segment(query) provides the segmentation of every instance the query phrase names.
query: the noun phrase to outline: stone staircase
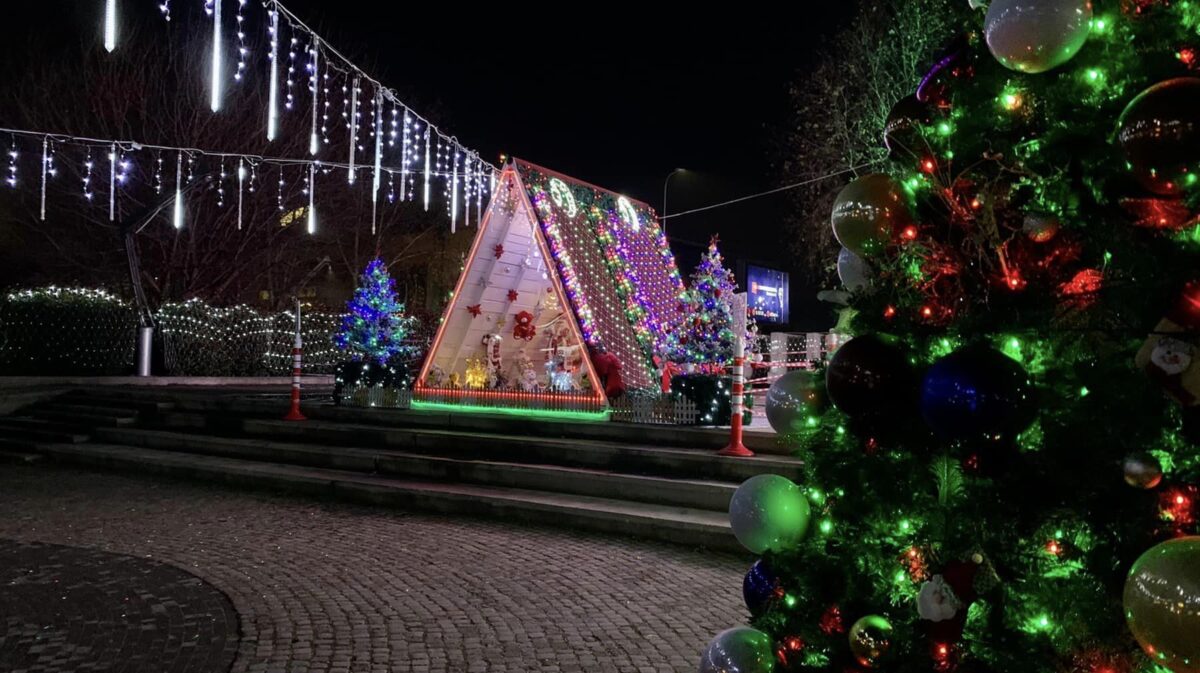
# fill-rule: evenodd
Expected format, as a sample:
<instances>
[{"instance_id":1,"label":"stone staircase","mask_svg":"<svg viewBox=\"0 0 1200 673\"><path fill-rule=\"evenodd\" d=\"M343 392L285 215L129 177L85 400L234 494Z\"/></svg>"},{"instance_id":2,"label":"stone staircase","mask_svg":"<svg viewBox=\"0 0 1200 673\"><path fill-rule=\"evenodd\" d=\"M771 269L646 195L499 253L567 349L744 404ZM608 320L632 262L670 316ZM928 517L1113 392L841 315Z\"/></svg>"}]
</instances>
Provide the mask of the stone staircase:
<instances>
[{"instance_id":1,"label":"stone staircase","mask_svg":"<svg viewBox=\"0 0 1200 673\"><path fill-rule=\"evenodd\" d=\"M336 408L313 399L303 406L309 422L296 423L279 420L287 404L278 396L123 388L73 391L0 418L0 457L21 463L45 459L82 466L133 471L218 482L241 487L265 488L375 505L449 514L482 516L630 536L722 550L740 550L727 522L727 505L738 483L756 474L773 473L798 479L801 463L784 455L737 459L716 456L712 447L721 445L722 434L690 429L536 420L506 415L488 416L429 412Z\"/></svg>"}]
</instances>

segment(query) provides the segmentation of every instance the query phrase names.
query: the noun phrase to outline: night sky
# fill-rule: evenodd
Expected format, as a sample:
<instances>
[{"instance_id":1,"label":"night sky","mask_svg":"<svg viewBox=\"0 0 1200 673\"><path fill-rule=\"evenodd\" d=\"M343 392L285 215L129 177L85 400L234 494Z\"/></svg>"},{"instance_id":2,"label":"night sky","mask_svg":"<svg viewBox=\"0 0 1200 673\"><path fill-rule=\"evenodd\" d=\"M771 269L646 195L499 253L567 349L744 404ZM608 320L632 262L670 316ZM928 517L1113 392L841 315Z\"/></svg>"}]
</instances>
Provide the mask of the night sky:
<instances>
[{"instance_id":1,"label":"night sky","mask_svg":"<svg viewBox=\"0 0 1200 673\"><path fill-rule=\"evenodd\" d=\"M827 3L784 11L757 5L739 10L703 10L694 5L650 6L570 5L549 3L496 3L491 10L477 10L458 3L378 3L359 0L289 0L284 4L353 59L466 145L495 162L504 152L640 199L661 210L664 177L677 167L690 171L672 178L667 212L677 212L779 186L770 172L776 136L787 119L787 88L812 63L823 39L847 23L854 2ZM692 258L711 233L721 234L727 256L789 266L779 221L788 199L779 195L669 221L668 231L679 256ZM19 33L44 29L52 39L72 39L72 33L95 29L88 16L99 16L100 0L46 0L30 11L31 21L10 21L0 32L11 46ZM798 293L811 295L812 289L793 287L793 298ZM136 0L151 11L157 0ZM6 61L23 57L6 49Z\"/></svg>"}]
</instances>

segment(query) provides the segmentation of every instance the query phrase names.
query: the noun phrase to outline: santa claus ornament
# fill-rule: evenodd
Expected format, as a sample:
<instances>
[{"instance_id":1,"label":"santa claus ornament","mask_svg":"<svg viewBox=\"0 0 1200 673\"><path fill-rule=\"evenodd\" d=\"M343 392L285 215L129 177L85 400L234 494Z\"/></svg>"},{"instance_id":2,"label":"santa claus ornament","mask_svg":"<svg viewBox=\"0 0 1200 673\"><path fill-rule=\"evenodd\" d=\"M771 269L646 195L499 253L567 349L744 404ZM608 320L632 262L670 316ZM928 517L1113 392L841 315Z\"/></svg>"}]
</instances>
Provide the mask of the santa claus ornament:
<instances>
[{"instance_id":1,"label":"santa claus ornament","mask_svg":"<svg viewBox=\"0 0 1200 673\"><path fill-rule=\"evenodd\" d=\"M534 323L534 315L527 311L521 311L515 315L515 322L513 332L513 338L531 341L535 338L537 332Z\"/></svg>"},{"instance_id":2,"label":"santa claus ornament","mask_svg":"<svg viewBox=\"0 0 1200 673\"><path fill-rule=\"evenodd\" d=\"M1200 407L1200 338L1195 337L1200 330L1200 281L1189 284L1178 301L1160 322L1137 355L1136 363L1172 397L1188 410Z\"/></svg>"}]
</instances>

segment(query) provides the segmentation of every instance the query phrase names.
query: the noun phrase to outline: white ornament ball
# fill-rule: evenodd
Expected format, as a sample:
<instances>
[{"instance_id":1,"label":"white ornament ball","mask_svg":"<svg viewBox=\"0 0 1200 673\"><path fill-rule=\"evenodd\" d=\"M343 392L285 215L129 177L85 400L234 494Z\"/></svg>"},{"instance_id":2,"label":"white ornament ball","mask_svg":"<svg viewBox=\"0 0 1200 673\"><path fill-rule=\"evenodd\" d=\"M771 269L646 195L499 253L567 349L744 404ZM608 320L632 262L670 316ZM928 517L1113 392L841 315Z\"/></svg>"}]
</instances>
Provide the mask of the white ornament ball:
<instances>
[{"instance_id":1,"label":"white ornament ball","mask_svg":"<svg viewBox=\"0 0 1200 673\"><path fill-rule=\"evenodd\" d=\"M845 287L852 292L857 292L870 289L873 271L869 264L861 257L849 249L843 248L839 254L837 265L838 276Z\"/></svg>"},{"instance_id":2,"label":"white ornament ball","mask_svg":"<svg viewBox=\"0 0 1200 673\"><path fill-rule=\"evenodd\" d=\"M1057 67L1073 58L1084 45L1089 35L1093 13L1090 0L992 0L986 15L984 32L990 51L999 62L1010 69L1027 73L1042 73Z\"/></svg>"}]
</instances>

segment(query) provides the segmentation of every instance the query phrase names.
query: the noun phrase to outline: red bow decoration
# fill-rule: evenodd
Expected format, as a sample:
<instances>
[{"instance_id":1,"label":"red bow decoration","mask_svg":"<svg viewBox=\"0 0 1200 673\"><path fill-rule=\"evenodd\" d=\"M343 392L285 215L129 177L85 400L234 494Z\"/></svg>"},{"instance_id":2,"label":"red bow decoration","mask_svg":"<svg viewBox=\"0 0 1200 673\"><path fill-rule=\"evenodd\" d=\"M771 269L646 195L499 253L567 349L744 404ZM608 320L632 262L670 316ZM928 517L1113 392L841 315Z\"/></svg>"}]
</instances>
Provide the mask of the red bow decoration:
<instances>
[{"instance_id":1,"label":"red bow decoration","mask_svg":"<svg viewBox=\"0 0 1200 673\"><path fill-rule=\"evenodd\" d=\"M481 313L481 304L467 306L466 308L473 318L478 317Z\"/></svg>"},{"instance_id":2,"label":"red bow decoration","mask_svg":"<svg viewBox=\"0 0 1200 673\"><path fill-rule=\"evenodd\" d=\"M500 259L504 253L504 246L501 244L497 244L494 248L494 255L496 259Z\"/></svg>"},{"instance_id":3,"label":"red bow decoration","mask_svg":"<svg viewBox=\"0 0 1200 673\"><path fill-rule=\"evenodd\" d=\"M674 377L682 373L682 369L677 363L671 362L667 362L661 366L661 388L663 393L671 393L671 382Z\"/></svg>"},{"instance_id":4,"label":"red bow decoration","mask_svg":"<svg viewBox=\"0 0 1200 673\"><path fill-rule=\"evenodd\" d=\"M518 292L514 290L509 290L507 294L507 298L509 302L515 302L518 298Z\"/></svg>"}]
</instances>

